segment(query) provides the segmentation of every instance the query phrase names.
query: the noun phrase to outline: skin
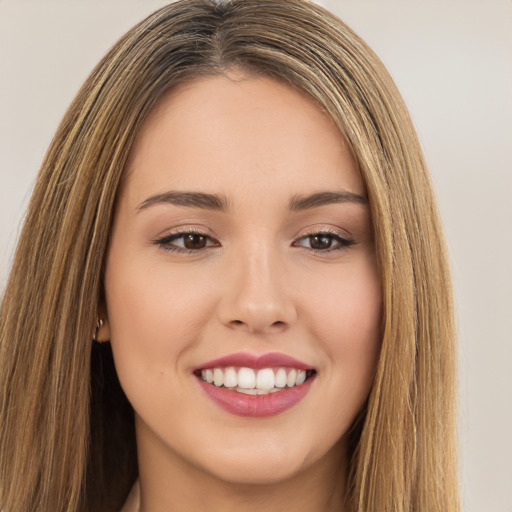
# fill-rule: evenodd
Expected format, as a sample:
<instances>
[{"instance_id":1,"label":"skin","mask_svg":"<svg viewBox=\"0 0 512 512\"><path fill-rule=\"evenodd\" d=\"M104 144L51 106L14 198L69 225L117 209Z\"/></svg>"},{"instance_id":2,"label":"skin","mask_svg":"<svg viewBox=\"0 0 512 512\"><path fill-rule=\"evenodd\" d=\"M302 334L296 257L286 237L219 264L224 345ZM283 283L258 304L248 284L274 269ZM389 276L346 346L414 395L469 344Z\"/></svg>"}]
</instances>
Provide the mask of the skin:
<instances>
[{"instance_id":1,"label":"skin","mask_svg":"<svg viewBox=\"0 0 512 512\"><path fill-rule=\"evenodd\" d=\"M111 340L116 367L123 388L135 410L142 512L255 510L342 511L346 468L346 433L368 395L380 345L381 294L368 203L364 201L337 202L291 212L289 200L319 192L349 192L365 198L365 188L349 150L334 122L307 96L269 78L232 73L180 85L163 98L147 120L135 143L119 199L108 252L105 280L107 309L101 337ZM202 390L192 370L207 361L240 351L256 354L278 351L303 361L318 371L308 394L294 407L274 417L244 418L221 410ZM223 211L158 202L144 203L147 199L169 191L213 193L226 198L229 208ZM162 246L158 239L192 228L207 237L206 247L187 252L169 251L184 244L182 237ZM317 251L313 234L330 231ZM353 242L348 246L336 236Z\"/></svg>"}]
</instances>

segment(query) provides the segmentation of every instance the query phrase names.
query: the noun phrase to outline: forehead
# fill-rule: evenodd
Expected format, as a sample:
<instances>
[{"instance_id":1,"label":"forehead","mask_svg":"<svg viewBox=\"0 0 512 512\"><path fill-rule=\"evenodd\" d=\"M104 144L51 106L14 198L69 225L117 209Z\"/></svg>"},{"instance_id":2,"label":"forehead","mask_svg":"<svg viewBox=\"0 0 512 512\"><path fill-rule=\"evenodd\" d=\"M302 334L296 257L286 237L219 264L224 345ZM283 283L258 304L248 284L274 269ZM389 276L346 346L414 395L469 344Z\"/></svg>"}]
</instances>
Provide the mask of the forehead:
<instances>
[{"instance_id":1,"label":"forehead","mask_svg":"<svg viewBox=\"0 0 512 512\"><path fill-rule=\"evenodd\" d=\"M241 73L203 78L176 87L161 99L144 124L135 142L127 170L126 186L135 201L145 194L161 192L168 188L230 194L241 190L276 189L291 193L306 193L315 188L319 190L341 188L364 195L364 186L347 144L331 117L321 109L313 99L285 84L267 77L242 75Z\"/></svg>"}]
</instances>

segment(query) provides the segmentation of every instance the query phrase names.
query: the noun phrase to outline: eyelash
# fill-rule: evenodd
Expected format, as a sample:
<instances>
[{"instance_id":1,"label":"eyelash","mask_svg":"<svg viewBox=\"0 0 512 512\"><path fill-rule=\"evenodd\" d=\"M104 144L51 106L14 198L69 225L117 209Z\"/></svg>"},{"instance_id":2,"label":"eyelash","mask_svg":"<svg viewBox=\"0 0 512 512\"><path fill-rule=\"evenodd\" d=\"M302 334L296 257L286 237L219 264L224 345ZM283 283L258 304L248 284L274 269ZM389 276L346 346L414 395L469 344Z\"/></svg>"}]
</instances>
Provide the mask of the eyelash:
<instances>
[{"instance_id":1,"label":"eyelash","mask_svg":"<svg viewBox=\"0 0 512 512\"><path fill-rule=\"evenodd\" d=\"M219 243L209 235L205 233L195 229L187 229L179 232L167 235L154 241L155 244L159 246L163 249L170 252L175 252L183 254L194 254L209 247L215 247L216 245L205 246L204 248L196 249L190 249L169 245L173 242L189 235L195 235L204 237L211 241L213 239L217 245Z\"/></svg>"},{"instance_id":2,"label":"eyelash","mask_svg":"<svg viewBox=\"0 0 512 512\"><path fill-rule=\"evenodd\" d=\"M171 234L155 240L154 244L159 246L163 249L170 252L175 252L183 254L196 254L201 251L210 247L220 246L219 242L209 235L203 232L194 229L190 229ZM300 237L297 241L293 242L292 246L297 247L303 247L300 245L296 245L298 241L309 239L316 236L331 237L331 243L338 243L334 247L330 247L323 249L305 248L318 254L324 254L338 251L345 250L356 244L355 240L342 236L334 230L324 229ZM196 235L204 237L209 241L213 241L216 243L197 249L188 249L188 248L172 246L171 243L188 235Z\"/></svg>"},{"instance_id":3,"label":"eyelash","mask_svg":"<svg viewBox=\"0 0 512 512\"><path fill-rule=\"evenodd\" d=\"M326 249L305 248L318 254L322 254L345 250L356 244L355 240L341 235L337 232L333 230L327 229L316 231L300 237L298 241L309 239L316 236L327 237L331 238L331 243L336 242L338 244L333 247L330 247ZM296 242L292 242L294 247L301 247L300 245L296 245Z\"/></svg>"}]
</instances>

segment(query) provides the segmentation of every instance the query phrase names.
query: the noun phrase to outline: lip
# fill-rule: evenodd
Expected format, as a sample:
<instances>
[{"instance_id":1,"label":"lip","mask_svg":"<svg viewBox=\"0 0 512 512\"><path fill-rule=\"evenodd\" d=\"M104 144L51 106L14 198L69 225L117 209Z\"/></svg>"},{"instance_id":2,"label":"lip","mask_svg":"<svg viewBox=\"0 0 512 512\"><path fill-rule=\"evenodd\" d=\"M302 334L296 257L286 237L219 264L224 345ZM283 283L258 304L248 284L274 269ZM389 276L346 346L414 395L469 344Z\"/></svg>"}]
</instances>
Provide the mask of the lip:
<instances>
[{"instance_id":1,"label":"lip","mask_svg":"<svg viewBox=\"0 0 512 512\"><path fill-rule=\"evenodd\" d=\"M270 352L263 354L253 354L245 352L237 352L203 363L192 370L198 383L207 396L217 405L224 410L232 414L244 417L267 417L277 415L291 408L300 402L306 395L310 389L316 375L311 376L302 384L273 393L262 395L250 395L241 393L222 387L218 387L204 381L196 375L199 370L230 367L246 367L255 369L285 367L301 370L313 370L313 367L300 360L279 352Z\"/></svg>"},{"instance_id":2,"label":"lip","mask_svg":"<svg viewBox=\"0 0 512 512\"><path fill-rule=\"evenodd\" d=\"M246 367L256 369L279 367L288 367L303 370L314 369L313 367L299 360L285 354L277 352L271 352L260 355L243 352L238 352L209 361L193 368L193 372L198 370L207 369L229 367Z\"/></svg>"},{"instance_id":3,"label":"lip","mask_svg":"<svg viewBox=\"0 0 512 512\"><path fill-rule=\"evenodd\" d=\"M267 417L277 415L291 408L297 404L303 399L310 389L315 377L314 375L300 385L277 392L263 395L249 395L241 393L222 387L217 387L204 381L199 378L196 379L202 389L213 402L224 410L235 415L245 417Z\"/></svg>"}]
</instances>

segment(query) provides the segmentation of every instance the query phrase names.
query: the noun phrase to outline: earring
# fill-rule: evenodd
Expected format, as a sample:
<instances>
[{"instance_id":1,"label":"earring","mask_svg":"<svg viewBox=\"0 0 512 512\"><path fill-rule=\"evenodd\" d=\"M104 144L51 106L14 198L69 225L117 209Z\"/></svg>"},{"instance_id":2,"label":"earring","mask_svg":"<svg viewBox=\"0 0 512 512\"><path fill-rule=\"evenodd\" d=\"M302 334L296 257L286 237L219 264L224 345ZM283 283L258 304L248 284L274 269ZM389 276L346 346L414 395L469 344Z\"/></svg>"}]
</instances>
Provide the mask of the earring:
<instances>
[{"instance_id":1,"label":"earring","mask_svg":"<svg viewBox=\"0 0 512 512\"><path fill-rule=\"evenodd\" d=\"M100 318L98 318L95 330L93 337L93 342L100 343L102 342L99 340L98 339L98 335L99 331L104 324L104 320Z\"/></svg>"}]
</instances>

